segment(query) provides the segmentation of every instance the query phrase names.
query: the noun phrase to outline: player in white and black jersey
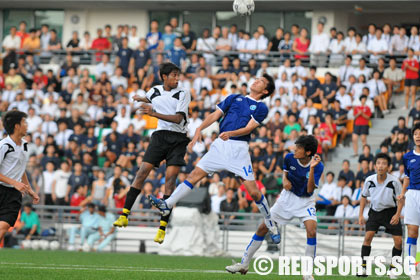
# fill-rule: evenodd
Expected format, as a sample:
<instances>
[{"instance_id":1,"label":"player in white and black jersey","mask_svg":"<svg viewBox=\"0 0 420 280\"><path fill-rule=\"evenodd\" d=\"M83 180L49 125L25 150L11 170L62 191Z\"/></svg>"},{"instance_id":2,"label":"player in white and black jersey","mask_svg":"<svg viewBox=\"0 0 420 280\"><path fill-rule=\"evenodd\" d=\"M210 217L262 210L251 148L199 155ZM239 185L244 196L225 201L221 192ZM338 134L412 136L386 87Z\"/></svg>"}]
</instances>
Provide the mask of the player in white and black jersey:
<instances>
[{"instance_id":1,"label":"player in white and black jersey","mask_svg":"<svg viewBox=\"0 0 420 280\"><path fill-rule=\"evenodd\" d=\"M39 197L31 188L25 171L29 156L27 144L22 138L26 135L28 126L26 113L18 111L9 111L4 115L3 120L4 127L8 136L4 139L0 141L0 243L9 229L14 226L21 208L22 200L22 195L28 194L32 197L35 204L39 202Z\"/></svg>"},{"instance_id":2,"label":"player in white and black jersey","mask_svg":"<svg viewBox=\"0 0 420 280\"><path fill-rule=\"evenodd\" d=\"M191 99L190 94L186 91L178 87L179 78L181 73L180 69L173 63L163 63L160 67L160 76L163 82L163 85L154 86L146 93L146 97L134 96L133 99L145 103L140 106L142 112L158 119L158 125L156 130L152 135L150 144L144 155L143 161L128 193L126 199L124 206L123 213L114 224L114 226L123 227L127 226L128 222L127 217L137 197L143 188L143 184L153 167L159 167L161 161L166 160L165 189L165 193L164 198L168 198L175 189L176 180L181 167L185 165L184 157L186 152L186 148L190 140L187 136L188 110ZM169 216L161 216L160 227L155 238L155 242L162 243L164 239L166 227L169 220Z\"/></svg>"},{"instance_id":3,"label":"player in white and black jersey","mask_svg":"<svg viewBox=\"0 0 420 280\"><path fill-rule=\"evenodd\" d=\"M391 165L391 159L386 153L380 153L375 157L374 164L377 173L366 178L362 192L362 197L360 201L359 222L360 226L366 224L366 230L365 237L361 251L362 258L370 255L372 239L380 226L385 227L385 232L393 235L394 245L392 252L392 256L401 256L402 252L402 225L400 221L400 216L404 201L396 199L402 190L402 186L398 178L388 173L389 168ZM363 217L363 213L366 203L367 197L370 197L371 204L369 212L369 217L366 223ZM391 272L390 277L394 280L392 272L393 267L391 265ZM363 266L366 266L366 261L363 261ZM364 273L358 276L366 276L366 273Z\"/></svg>"}]
</instances>

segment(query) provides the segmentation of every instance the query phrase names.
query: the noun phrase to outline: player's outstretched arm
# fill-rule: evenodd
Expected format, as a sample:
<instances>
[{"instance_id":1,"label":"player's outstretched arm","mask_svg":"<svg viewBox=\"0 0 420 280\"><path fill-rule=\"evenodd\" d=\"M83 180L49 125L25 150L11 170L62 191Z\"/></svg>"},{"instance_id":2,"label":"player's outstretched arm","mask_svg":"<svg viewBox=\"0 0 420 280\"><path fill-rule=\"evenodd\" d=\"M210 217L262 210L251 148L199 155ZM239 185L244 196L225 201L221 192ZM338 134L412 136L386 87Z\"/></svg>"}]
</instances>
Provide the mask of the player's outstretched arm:
<instances>
[{"instance_id":1,"label":"player's outstretched arm","mask_svg":"<svg viewBox=\"0 0 420 280\"><path fill-rule=\"evenodd\" d=\"M319 155L317 154L315 154L312 159L310 163L310 168L308 181L307 186L307 191L308 193L312 193L314 191L315 187L315 168L321 161L321 159Z\"/></svg>"},{"instance_id":2,"label":"player's outstretched arm","mask_svg":"<svg viewBox=\"0 0 420 280\"><path fill-rule=\"evenodd\" d=\"M28 186L28 194L33 198L33 202L34 204L38 204L40 199L38 195L33 191L30 185L29 181L27 177L26 173L25 171L22 177L22 182Z\"/></svg>"},{"instance_id":3,"label":"player's outstretched arm","mask_svg":"<svg viewBox=\"0 0 420 280\"><path fill-rule=\"evenodd\" d=\"M226 141L227 140L231 137L246 135L250 134L253 130L259 126L259 122L258 124L254 119L252 119L248 122L247 126L233 131L224 132L219 136L222 140Z\"/></svg>"},{"instance_id":4,"label":"player's outstretched arm","mask_svg":"<svg viewBox=\"0 0 420 280\"><path fill-rule=\"evenodd\" d=\"M140 95L135 95L134 97L133 95L133 100L135 101L147 103L151 103L150 102L147 98L139 96Z\"/></svg>"},{"instance_id":5,"label":"player's outstretched arm","mask_svg":"<svg viewBox=\"0 0 420 280\"><path fill-rule=\"evenodd\" d=\"M195 144L197 141L201 139L201 131L205 129L223 116L223 112L222 111L217 109L218 110L216 110L205 118L200 126L196 129L195 134L189 145L190 148L192 148Z\"/></svg>"},{"instance_id":6,"label":"player's outstretched arm","mask_svg":"<svg viewBox=\"0 0 420 280\"><path fill-rule=\"evenodd\" d=\"M180 113L176 113L175 115L165 115L154 111L152 106L146 104L142 104L141 107L141 112L153 117L155 117L162 120L178 124L182 122L184 120L184 116Z\"/></svg>"},{"instance_id":7,"label":"player's outstretched arm","mask_svg":"<svg viewBox=\"0 0 420 280\"><path fill-rule=\"evenodd\" d=\"M360 200L359 215L359 225L363 225L365 224L365 220L363 214L366 203L366 197L362 196Z\"/></svg>"}]
</instances>

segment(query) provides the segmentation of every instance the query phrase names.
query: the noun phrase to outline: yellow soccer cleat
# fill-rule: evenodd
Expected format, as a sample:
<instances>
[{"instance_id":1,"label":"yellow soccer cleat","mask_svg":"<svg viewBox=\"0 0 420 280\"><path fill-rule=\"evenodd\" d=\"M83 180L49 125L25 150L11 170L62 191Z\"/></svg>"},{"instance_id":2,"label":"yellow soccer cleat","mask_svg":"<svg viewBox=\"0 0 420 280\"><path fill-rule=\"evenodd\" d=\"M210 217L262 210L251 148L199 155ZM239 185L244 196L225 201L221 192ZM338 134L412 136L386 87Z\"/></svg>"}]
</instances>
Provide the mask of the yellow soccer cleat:
<instances>
[{"instance_id":1,"label":"yellow soccer cleat","mask_svg":"<svg viewBox=\"0 0 420 280\"><path fill-rule=\"evenodd\" d=\"M158 231L154 239L154 242L161 244L163 243L165 236L166 232L164 230L160 229L158 229Z\"/></svg>"},{"instance_id":2,"label":"yellow soccer cleat","mask_svg":"<svg viewBox=\"0 0 420 280\"><path fill-rule=\"evenodd\" d=\"M128 220L126 216L122 215L113 223L114 228L115 227L126 227L128 224Z\"/></svg>"}]
</instances>

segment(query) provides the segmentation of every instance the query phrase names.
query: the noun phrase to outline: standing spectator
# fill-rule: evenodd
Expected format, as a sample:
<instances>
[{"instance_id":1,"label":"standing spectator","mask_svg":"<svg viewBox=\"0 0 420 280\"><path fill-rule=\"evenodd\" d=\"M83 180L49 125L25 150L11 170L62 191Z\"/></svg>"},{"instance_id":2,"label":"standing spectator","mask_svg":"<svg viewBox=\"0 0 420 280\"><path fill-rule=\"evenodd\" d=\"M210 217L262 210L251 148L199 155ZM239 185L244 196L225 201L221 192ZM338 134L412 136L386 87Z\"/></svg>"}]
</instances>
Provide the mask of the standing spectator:
<instances>
[{"instance_id":1,"label":"standing spectator","mask_svg":"<svg viewBox=\"0 0 420 280\"><path fill-rule=\"evenodd\" d=\"M345 50L344 35L341 31L337 33L337 38L332 40L329 45L328 50L330 53L329 67L336 67L340 66L343 62Z\"/></svg>"},{"instance_id":2,"label":"standing spectator","mask_svg":"<svg viewBox=\"0 0 420 280\"><path fill-rule=\"evenodd\" d=\"M129 71L130 61L132 57L133 53L133 50L128 47L128 41L127 37L123 37L121 43L121 48L119 48L115 58L115 67L121 67L123 71L123 75L124 77L128 77L129 75Z\"/></svg>"},{"instance_id":3,"label":"standing spectator","mask_svg":"<svg viewBox=\"0 0 420 280\"><path fill-rule=\"evenodd\" d=\"M398 34L393 35L391 39L390 45L389 52L392 55L398 55L403 54L405 53L409 43L409 39L407 35L406 34L406 29L404 28L399 28L398 26L395 27L398 31Z\"/></svg>"},{"instance_id":4,"label":"standing spectator","mask_svg":"<svg viewBox=\"0 0 420 280\"><path fill-rule=\"evenodd\" d=\"M339 145L343 144L346 138L347 134L347 127L346 129L347 121L347 117L348 111L340 106L340 101L336 98L333 105L333 109L330 111L333 117L333 122L337 127L337 132L339 133L340 137L338 144Z\"/></svg>"},{"instance_id":5,"label":"standing spectator","mask_svg":"<svg viewBox=\"0 0 420 280\"><path fill-rule=\"evenodd\" d=\"M108 39L105 37L103 37L103 30L100 28L98 28L97 31L97 38L93 40L91 48L93 50L95 50L100 51L96 53L96 61L100 61L104 53L101 51L110 51L112 46Z\"/></svg>"},{"instance_id":6,"label":"standing spectator","mask_svg":"<svg viewBox=\"0 0 420 280\"><path fill-rule=\"evenodd\" d=\"M216 50L220 52L220 55L223 55L223 53L231 50L232 48L232 42L228 35L229 35L229 30L227 27L223 27L222 30L222 36L217 39L216 46Z\"/></svg>"},{"instance_id":7,"label":"standing spectator","mask_svg":"<svg viewBox=\"0 0 420 280\"><path fill-rule=\"evenodd\" d=\"M336 126L333 122L332 114L328 111L325 118L325 122L322 122L319 127L322 139L323 139L321 144L323 149L323 153L325 156L325 161L329 160L328 159L328 152L332 145L332 143L334 136L336 132L337 131Z\"/></svg>"},{"instance_id":8,"label":"standing spectator","mask_svg":"<svg viewBox=\"0 0 420 280\"><path fill-rule=\"evenodd\" d=\"M149 68L152 63L150 51L146 48L146 41L143 37L142 39L141 37L140 42L138 49L134 50L130 61L130 68L132 72L133 73L137 73L140 69L144 69L145 72L147 72Z\"/></svg>"},{"instance_id":9,"label":"standing spectator","mask_svg":"<svg viewBox=\"0 0 420 280\"><path fill-rule=\"evenodd\" d=\"M414 59L414 51L411 47L407 53L407 58L403 62L402 69L405 73L404 92L405 90L405 103L404 110L408 110L409 106L409 100L411 94L411 105L413 108L415 99L417 86L419 86L419 63L415 57Z\"/></svg>"},{"instance_id":10,"label":"standing spectator","mask_svg":"<svg viewBox=\"0 0 420 280\"><path fill-rule=\"evenodd\" d=\"M92 187L91 194L92 198L92 202L96 205L106 204L107 203L106 199L106 195L107 183L105 179L105 173L102 169L98 171L98 179L93 182Z\"/></svg>"},{"instance_id":11,"label":"standing spectator","mask_svg":"<svg viewBox=\"0 0 420 280\"><path fill-rule=\"evenodd\" d=\"M55 171L53 178L52 187L52 198L55 204L58 205L68 205L69 203L68 197L66 196L68 185L68 181L71 174L68 162L67 161L63 161L60 166L59 170Z\"/></svg>"},{"instance_id":12,"label":"standing spectator","mask_svg":"<svg viewBox=\"0 0 420 280\"><path fill-rule=\"evenodd\" d=\"M293 44L293 40L291 40L291 34L288 32L287 31L284 35L284 37L280 42L278 47L279 51L282 55L282 57L286 58L290 58L290 54L292 50Z\"/></svg>"},{"instance_id":13,"label":"standing spectator","mask_svg":"<svg viewBox=\"0 0 420 280\"><path fill-rule=\"evenodd\" d=\"M275 34L269 42L268 44L267 51L272 52L278 52L279 50L280 41L284 38L283 37L284 31L281 27L277 28Z\"/></svg>"},{"instance_id":14,"label":"standing spectator","mask_svg":"<svg viewBox=\"0 0 420 280\"><path fill-rule=\"evenodd\" d=\"M346 54L351 55L351 52L354 48L356 44L356 39L355 37L356 33L356 29L353 27L349 27L347 31L347 35L349 35L344 39L345 51Z\"/></svg>"},{"instance_id":15,"label":"standing spectator","mask_svg":"<svg viewBox=\"0 0 420 280\"><path fill-rule=\"evenodd\" d=\"M293 52L298 53L295 55L295 59L309 58L307 57L309 56L305 53L307 53L310 42L308 38L307 39L308 33L308 32L306 28L302 28L300 32L299 37L294 40L293 47L292 46Z\"/></svg>"},{"instance_id":16,"label":"standing spectator","mask_svg":"<svg viewBox=\"0 0 420 280\"><path fill-rule=\"evenodd\" d=\"M175 38L174 45L169 51L168 57L170 61L176 65L181 69L185 70L186 69L187 55L185 51L182 46L182 43L181 38Z\"/></svg>"},{"instance_id":17,"label":"standing spectator","mask_svg":"<svg viewBox=\"0 0 420 280\"><path fill-rule=\"evenodd\" d=\"M21 21L19 24L19 32L18 30L16 34L19 38L20 36L20 48L23 48L23 45L26 38L30 36L26 31L27 25L25 21Z\"/></svg>"},{"instance_id":18,"label":"standing spectator","mask_svg":"<svg viewBox=\"0 0 420 280\"><path fill-rule=\"evenodd\" d=\"M311 39L312 39L308 51L311 52L311 57L310 64L319 67L324 67L326 66L327 58L327 52L329 45L329 38L328 34L324 32L324 25L321 21L317 25L317 34L313 35Z\"/></svg>"},{"instance_id":19,"label":"standing spectator","mask_svg":"<svg viewBox=\"0 0 420 280\"><path fill-rule=\"evenodd\" d=\"M166 24L164 28L164 34L162 34L162 40L164 44L164 50L167 51L174 47L174 41L177 36L173 33L173 29L171 25L170 24Z\"/></svg>"},{"instance_id":20,"label":"standing spectator","mask_svg":"<svg viewBox=\"0 0 420 280\"><path fill-rule=\"evenodd\" d=\"M373 77L372 79L368 81L367 85L369 88L370 93L369 98L373 99L374 101L378 103L380 110L382 114L387 114L391 112L388 109L387 101L385 97L386 89L387 91L385 84L382 79L379 78L380 74L378 70L373 71Z\"/></svg>"},{"instance_id":21,"label":"standing spectator","mask_svg":"<svg viewBox=\"0 0 420 280\"><path fill-rule=\"evenodd\" d=\"M131 28L131 33L128 37L128 47L133 50L138 48L139 44L140 38L137 34L137 27L133 25Z\"/></svg>"},{"instance_id":22,"label":"standing spectator","mask_svg":"<svg viewBox=\"0 0 420 280\"><path fill-rule=\"evenodd\" d=\"M90 50L92 47L92 40L89 32L87 30L85 33L84 31L83 37L80 42L80 46L81 50L86 51Z\"/></svg>"},{"instance_id":23,"label":"standing spectator","mask_svg":"<svg viewBox=\"0 0 420 280\"><path fill-rule=\"evenodd\" d=\"M158 25L158 21L156 20L152 20L150 24L150 30L146 36L147 46L148 50L152 50L156 49L158 45L160 40L162 39L162 35L161 32L158 31L159 26Z\"/></svg>"},{"instance_id":24,"label":"standing spectator","mask_svg":"<svg viewBox=\"0 0 420 280\"><path fill-rule=\"evenodd\" d=\"M75 190L75 192L71 195L70 204L71 207L79 207L83 209L91 200L91 197L87 197L87 193L84 188L83 186L78 186ZM78 210L71 210L70 212L73 214L78 214L81 212Z\"/></svg>"},{"instance_id":25,"label":"standing spectator","mask_svg":"<svg viewBox=\"0 0 420 280\"><path fill-rule=\"evenodd\" d=\"M5 37L2 43L3 48L5 51L3 59L3 73L8 73L10 66L12 63L16 63L17 55L16 57L16 52L19 48L20 50L21 42L21 37L18 36L16 31L17 31L16 27L12 26L10 29L10 34Z\"/></svg>"},{"instance_id":26,"label":"standing spectator","mask_svg":"<svg viewBox=\"0 0 420 280\"><path fill-rule=\"evenodd\" d=\"M418 29L415 25L411 27L410 34L411 34L409 38L408 45L408 49L413 48L419 44L420 42L418 34Z\"/></svg>"},{"instance_id":27,"label":"standing spectator","mask_svg":"<svg viewBox=\"0 0 420 280\"><path fill-rule=\"evenodd\" d=\"M139 203L139 208L148 210L153 208L151 207L153 207L148 197L153 194L153 185L150 181L146 181L144 184L141 197L140 196ZM148 213L140 213L143 215L148 215Z\"/></svg>"},{"instance_id":28,"label":"standing spectator","mask_svg":"<svg viewBox=\"0 0 420 280\"><path fill-rule=\"evenodd\" d=\"M299 37L299 34L300 28L298 24L292 24L291 29L291 40L294 41Z\"/></svg>"},{"instance_id":29,"label":"standing spectator","mask_svg":"<svg viewBox=\"0 0 420 280\"><path fill-rule=\"evenodd\" d=\"M194 50L195 50L197 42L195 33L194 32L190 30L191 26L189 22L184 22L183 25L183 31L181 36L182 44L184 47L186 52L189 53Z\"/></svg>"},{"instance_id":30,"label":"standing spectator","mask_svg":"<svg viewBox=\"0 0 420 280\"><path fill-rule=\"evenodd\" d=\"M305 81L305 84L303 90L303 95L305 98L309 98L313 100L314 103L321 103L320 95L321 93L320 87L321 87L320 81L315 76L317 68L315 66L311 66L310 69L310 74L309 78Z\"/></svg>"},{"instance_id":31,"label":"standing spectator","mask_svg":"<svg viewBox=\"0 0 420 280\"><path fill-rule=\"evenodd\" d=\"M368 34L364 35L363 38L363 42L367 47L371 41L375 39L376 35L375 33L377 29L376 25L372 23L371 22L368 26Z\"/></svg>"},{"instance_id":32,"label":"standing spectator","mask_svg":"<svg viewBox=\"0 0 420 280\"><path fill-rule=\"evenodd\" d=\"M38 185L42 186L42 190L41 192L44 196L44 200L43 200L45 205L54 205L54 202L52 198L52 186L54 178L55 167L53 162L49 161L46 166L46 170L44 171L43 171L42 175L39 180Z\"/></svg>"},{"instance_id":33,"label":"standing spectator","mask_svg":"<svg viewBox=\"0 0 420 280\"><path fill-rule=\"evenodd\" d=\"M22 47L26 51L35 55L36 54L38 54L37 50L39 50L41 46L39 37L38 37L36 33L36 29L31 29L29 33L29 36L24 39Z\"/></svg>"},{"instance_id":34,"label":"standing spectator","mask_svg":"<svg viewBox=\"0 0 420 280\"><path fill-rule=\"evenodd\" d=\"M197 51L204 51L203 56L206 60L206 61L209 65L213 65L215 61L215 57L213 53L216 49L216 41L214 37L210 37L210 30L206 28L206 29L203 30L202 37L197 40Z\"/></svg>"},{"instance_id":35,"label":"standing spectator","mask_svg":"<svg viewBox=\"0 0 420 280\"><path fill-rule=\"evenodd\" d=\"M396 59L395 57L391 57L389 61L389 67L385 69L383 76L385 84L386 84L389 95L388 103L391 102L393 92L399 89L401 85L401 82L404 78L404 72L399 68L397 68Z\"/></svg>"},{"instance_id":36,"label":"standing spectator","mask_svg":"<svg viewBox=\"0 0 420 280\"><path fill-rule=\"evenodd\" d=\"M48 48L46 48L50 51L56 51L61 50L62 45L60 40L58 37L57 32L55 29L51 29L50 34L50 39L48 44Z\"/></svg>"},{"instance_id":37,"label":"standing spectator","mask_svg":"<svg viewBox=\"0 0 420 280\"><path fill-rule=\"evenodd\" d=\"M359 106L355 106L353 110L354 118L354 130L352 137L354 154L353 157L358 157L358 137L361 136L362 145L367 145L367 136L369 133L369 123L372 113L370 109L366 104L367 96L362 94L359 99L360 99L361 105Z\"/></svg>"},{"instance_id":38,"label":"standing spectator","mask_svg":"<svg viewBox=\"0 0 420 280\"><path fill-rule=\"evenodd\" d=\"M81 49L81 42L79 38L78 32L77 31L73 31L72 33L72 37L68 42L66 46L66 49L69 51L73 52L80 51Z\"/></svg>"},{"instance_id":39,"label":"standing spectator","mask_svg":"<svg viewBox=\"0 0 420 280\"><path fill-rule=\"evenodd\" d=\"M346 49L347 53L351 53L353 59L352 61L352 65L356 65L360 62L359 61L367 51L367 47L365 43L362 40L362 35L358 33L357 33L355 37L355 44L351 45L352 46L350 49Z\"/></svg>"},{"instance_id":40,"label":"standing spectator","mask_svg":"<svg viewBox=\"0 0 420 280\"><path fill-rule=\"evenodd\" d=\"M362 181L363 183L367 177L374 174L374 173L369 167L369 160L365 158L363 158L359 163L361 168L360 169L357 173L356 178L356 189L360 190L362 185ZM373 161L372 164L373 166Z\"/></svg>"},{"instance_id":41,"label":"standing spectator","mask_svg":"<svg viewBox=\"0 0 420 280\"><path fill-rule=\"evenodd\" d=\"M239 38L239 36L237 32L237 26L236 24L232 24L230 27L229 36L228 36L232 43L232 50L237 50L237 46Z\"/></svg>"},{"instance_id":42,"label":"standing spectator","mask_svg":"<svg viewBox=\"0 0 420 280\"><path fill-rule=\"evenodd\" d=\"M379 58L387 53L389 49L387 42L382 38L382 29L378 28L377 27L375 34L375 38L371 39L367 45L367 49L370 54L370 63L373 64L377 64Z\"/></svg>"}]
</instances>

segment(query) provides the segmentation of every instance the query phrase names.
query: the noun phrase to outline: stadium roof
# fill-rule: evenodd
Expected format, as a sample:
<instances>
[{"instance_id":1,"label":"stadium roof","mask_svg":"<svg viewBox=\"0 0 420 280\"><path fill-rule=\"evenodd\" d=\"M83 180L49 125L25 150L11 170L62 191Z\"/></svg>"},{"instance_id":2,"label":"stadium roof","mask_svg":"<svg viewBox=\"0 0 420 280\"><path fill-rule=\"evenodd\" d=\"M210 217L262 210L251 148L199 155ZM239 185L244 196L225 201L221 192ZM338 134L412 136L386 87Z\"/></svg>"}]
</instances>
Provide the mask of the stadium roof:
<instances>
[{"instance_id":1,"label":"stadium roof","mask_svg":"<svg viewBox=\"0 0 420 280\"><path fill-rule=\"evenodd\" d=\"M210 1L204 0L105 0L78 0L74 1L64 0L41 0L37 1L29 0L0 0L0 4L3 9L7 8L68 9L94 9L99 7L104 8L134 8L152 10L231 10L233 0L214 0ZM356 8L363 13L411 13L420 11L420 1L414 0L390 1L392 0L372 1L368 0L364 1L332 0L260 0L256 0L256 9L259 11L264 11L311 10L337 10L356 11Z\"/></svg>"}]
</instances>

